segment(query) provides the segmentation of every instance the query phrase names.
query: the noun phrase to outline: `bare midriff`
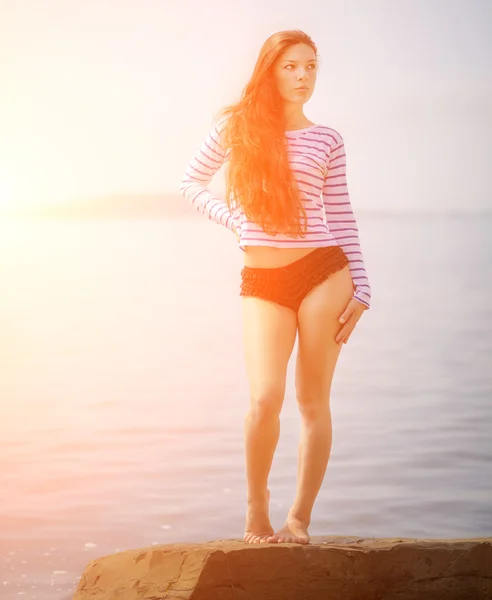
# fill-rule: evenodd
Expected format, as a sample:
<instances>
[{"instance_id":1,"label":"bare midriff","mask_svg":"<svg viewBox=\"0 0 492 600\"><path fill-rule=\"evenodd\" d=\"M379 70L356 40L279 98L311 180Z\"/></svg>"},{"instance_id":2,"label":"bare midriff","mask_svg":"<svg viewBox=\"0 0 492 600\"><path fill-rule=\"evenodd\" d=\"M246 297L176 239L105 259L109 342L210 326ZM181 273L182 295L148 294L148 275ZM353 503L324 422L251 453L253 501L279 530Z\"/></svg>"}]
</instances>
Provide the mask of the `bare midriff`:
<instances>
[{"instance_id":1,"label":"bare midriff","mask_svg":"<svg viewBox=\"0 0 492 600\"><path fill-rule=\"evenodd\" d=\"M316 247L302 248L280 248L265 246L246 246L244 254L244 266L258 268L271 268L282 267L299 259L316 250Z\"/></svg>"}]
</instances>

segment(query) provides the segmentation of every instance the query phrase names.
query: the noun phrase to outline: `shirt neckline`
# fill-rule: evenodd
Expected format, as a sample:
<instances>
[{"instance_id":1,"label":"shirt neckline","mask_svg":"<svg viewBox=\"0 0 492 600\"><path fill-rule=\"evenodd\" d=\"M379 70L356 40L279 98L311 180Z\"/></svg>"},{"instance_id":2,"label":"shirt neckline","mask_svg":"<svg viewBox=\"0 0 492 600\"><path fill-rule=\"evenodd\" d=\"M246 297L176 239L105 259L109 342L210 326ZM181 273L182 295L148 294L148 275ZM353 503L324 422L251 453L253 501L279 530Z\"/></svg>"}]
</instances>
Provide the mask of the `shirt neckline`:
<instances>
[{"instance_id":1,"label":"shirt neckline","mask_svg":"<svg viewBox=\"0 0 492 600\"><path fill-rule=\"evenodd\" d=\"M292 130L285 130L285 133L288 134L298 134L307 131L311 130L318 126L318 124L315 124L304 128Z\"/></svg>"}]
</instances>

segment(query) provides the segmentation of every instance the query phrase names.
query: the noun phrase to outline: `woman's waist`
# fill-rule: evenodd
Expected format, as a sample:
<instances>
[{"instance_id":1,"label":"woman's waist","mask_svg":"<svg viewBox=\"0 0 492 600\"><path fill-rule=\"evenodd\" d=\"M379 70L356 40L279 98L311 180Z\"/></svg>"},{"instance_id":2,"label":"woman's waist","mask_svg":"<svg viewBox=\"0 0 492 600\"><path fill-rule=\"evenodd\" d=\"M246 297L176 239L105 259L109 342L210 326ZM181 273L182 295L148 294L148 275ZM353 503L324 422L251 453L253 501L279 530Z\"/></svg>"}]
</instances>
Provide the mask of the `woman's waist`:
<instances>
[{"instance_id":1,"label":"woman's waist","mask_svg":"<svg viewBox=\"0 0 492 600\"><path fill-rule=\"evenodd\" d=\"M280 248L268 246L246 246L244 254L244 266L260 268L274 268L284 266L307 255L316 250L316 247L300 248Z\"/></svg>"},{"instance_id":2,"label":"woman's waist","mask_svg":"<svg viewBox=\"0 0 492 600\"><path fill-rule=\"evenodd\" d=\"M260 268L273 268L282 267L299 260L312 253L324 247L328 248L331 247L336 252L341 250L338 245L326 245L321 245L306 247L276 247L263 245L253 246L245 245L245 251L243 255L245 267Z\"/></svg>"}]
</instances>

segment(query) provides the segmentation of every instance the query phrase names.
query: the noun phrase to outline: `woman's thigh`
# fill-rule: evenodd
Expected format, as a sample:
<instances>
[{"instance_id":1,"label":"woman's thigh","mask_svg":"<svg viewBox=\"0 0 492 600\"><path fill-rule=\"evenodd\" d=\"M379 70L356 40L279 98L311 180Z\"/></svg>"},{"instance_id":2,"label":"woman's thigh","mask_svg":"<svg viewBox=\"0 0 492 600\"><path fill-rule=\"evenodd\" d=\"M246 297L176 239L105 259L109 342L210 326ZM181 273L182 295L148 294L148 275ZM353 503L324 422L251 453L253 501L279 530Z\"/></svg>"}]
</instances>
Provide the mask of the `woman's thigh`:
<instances>
[{"instance_id":1,"label":"woman's thigh","mask_svg":"<svg viewBox=\"0 0 492 600\"><path fill-rule=\"evenodd\" d=\"M310 404L328 401L335 367L342 347L335 342L335 338L342 325L337 321L352 297L354 289L349 267L344 268L330 275L328 279L311 290L301 303L298 313L298 350L296 364L296 386L297 398L300 403Z\"/></svg>"},{"instance_id":2,"label":"woman's thigh","mask_svg":"<svg viewBox=\"0 0 492 600\"><path fill-rule=\"evenodd\" d=\"M287 366L295 342L297 330L297 321L296 314L293 310L260 298L247 296L242 298L243 306L243 339L246 370L249 383L251 401L275 405L276 410L280 410L284 395Z\"/></svg>"}]
</instances>

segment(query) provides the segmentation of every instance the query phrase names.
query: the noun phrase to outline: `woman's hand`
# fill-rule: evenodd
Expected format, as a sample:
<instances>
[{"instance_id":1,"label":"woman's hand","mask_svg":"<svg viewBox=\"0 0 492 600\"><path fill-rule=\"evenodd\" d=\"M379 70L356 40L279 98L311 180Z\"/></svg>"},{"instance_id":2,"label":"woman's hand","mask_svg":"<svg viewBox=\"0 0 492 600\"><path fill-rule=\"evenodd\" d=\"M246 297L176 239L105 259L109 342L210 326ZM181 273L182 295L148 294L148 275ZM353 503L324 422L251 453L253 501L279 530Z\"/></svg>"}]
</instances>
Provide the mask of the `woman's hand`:
<instances>
[{"instance_id":1,"label":"woman's hand","mask_svg":"<svg viewBox=\"0 0 492 600\"><path fill-rule=\"evenodd\" d=\"M236 237L238 243L240 243L240 232L239 228L235 227L234 230L233 230Z\"/></svg>"},{"instance_id":2,"label":"woman's hand","mask_svg":"<svg viewBox=\"0 0 492 600\"><path fill-rule=\"evenodd\" d=\"M340 317L339 322L344 324L335 338L335 342L341 345L343 343L347 343L354 328L363 313L367 308L365 305L354 298L352 298L349 302L346 308Z\"/></svg>"}]
</instances>

